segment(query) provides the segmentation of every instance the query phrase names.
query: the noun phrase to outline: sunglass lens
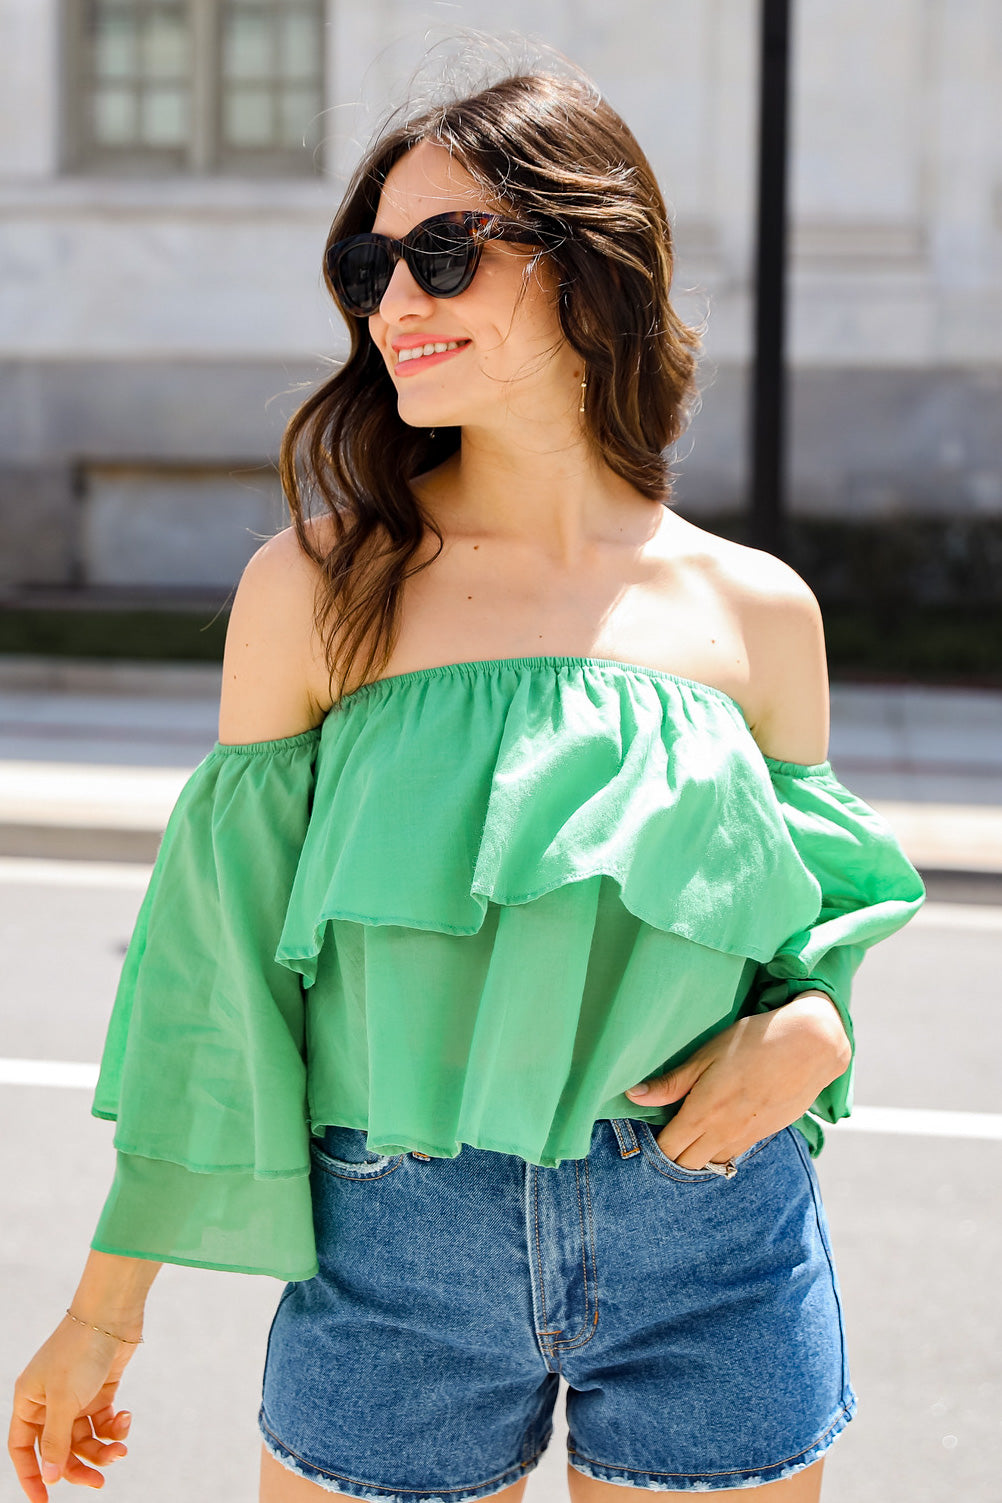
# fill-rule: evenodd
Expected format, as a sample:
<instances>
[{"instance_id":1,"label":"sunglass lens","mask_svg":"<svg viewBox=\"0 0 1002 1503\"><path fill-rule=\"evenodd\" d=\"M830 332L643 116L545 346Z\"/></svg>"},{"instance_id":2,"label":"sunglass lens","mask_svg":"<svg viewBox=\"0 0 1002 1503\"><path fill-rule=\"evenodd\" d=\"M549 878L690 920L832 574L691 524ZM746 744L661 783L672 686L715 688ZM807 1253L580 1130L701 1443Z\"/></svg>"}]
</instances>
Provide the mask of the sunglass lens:
<instances>
[{"instance_id":1,"label":"sunglass lens","mask_svg":"<svg viewBox=\"0 0 1002 1503\"><path fill-rule=\"evenodd\" d=\"M476 242L464 223L438 222L421 233L412 243L412 254L418 274L428 291L434 295L447 297L463 290L471 278L476 258Z\"/></svg>"},{"instance_id":2,"label":"sunglass lens","mask_svg":"<svg viewBox=\"0 0 1002 1503\"><path fill-rule=\"evenodd\" d=\"M335 276L343 302L349 309L368 315L376 311L388 285L392 268L384 248L375 243L352 246L344 252L337 262Z\"/></svg>"}]
</instances>

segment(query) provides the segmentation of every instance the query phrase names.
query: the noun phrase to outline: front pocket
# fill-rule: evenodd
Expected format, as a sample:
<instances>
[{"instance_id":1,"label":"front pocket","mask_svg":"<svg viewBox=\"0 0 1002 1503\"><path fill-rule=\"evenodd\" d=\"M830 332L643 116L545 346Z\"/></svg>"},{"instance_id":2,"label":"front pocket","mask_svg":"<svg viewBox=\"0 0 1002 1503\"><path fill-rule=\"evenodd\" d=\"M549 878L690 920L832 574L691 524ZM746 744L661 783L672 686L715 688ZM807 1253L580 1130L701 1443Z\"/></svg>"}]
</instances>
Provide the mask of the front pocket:
<instances>
[{"instance_id":1,"label":"front pocket","mask_svg":"<svg viewBox=\"0 0 1002 1503\"><path fill-rule=\"evenodd\" d=\"M723 1164L716 1169L692 1169L682 1166L667 1156L658 1144L656 1132L650 1123L642 1119L635 1119L633 1124L638 1134L641 1148L648 1160L658 1172L682 1182L703 1183L715 1182L724 1183L736 1174L727 1175L723 1171ZM740 1172L741 1167L749 1158L758 1153L779 1134L774 1133L758 1141L733 1159L735 1171Z\"/></svg>"},{"instance_id":2,"label":"front pocket","mask_svg":"<svg viewBox=\"0 0 1002 1503\"><path fill-rule=\"evenodd\" d=\"M328 1125L323 1140L311 1138L310 1150L314 1165L326 1173L349 1179L377 1179L397 1168L405 1157L404 1153L389 1155L376 1153L366 1147L365 1130Z\"/></svg>"}]
</instances>

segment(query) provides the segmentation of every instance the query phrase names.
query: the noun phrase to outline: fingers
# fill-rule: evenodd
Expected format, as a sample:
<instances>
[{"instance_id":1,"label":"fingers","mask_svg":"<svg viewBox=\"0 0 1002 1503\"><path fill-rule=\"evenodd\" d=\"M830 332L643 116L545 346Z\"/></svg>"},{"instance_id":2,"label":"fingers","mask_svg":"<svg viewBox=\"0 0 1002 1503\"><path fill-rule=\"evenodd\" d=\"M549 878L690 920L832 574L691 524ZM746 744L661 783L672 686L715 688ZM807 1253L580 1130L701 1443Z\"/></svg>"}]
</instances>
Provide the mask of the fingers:
<instances>
[{"instance_id":1,"label":"fingers","mask_svg":"<svg viewBox=\"0 0 1002 1503\"><path fill-rule=\"evenodd\" d=\"M30 1503L44 1503L48 1495L42 1482L35 1450L36 1426L14 1414L10 1425L8 1441L8 1451L21 1488Z\"/></svg>"},{"instance_id":2,"label":"fingers","mask_svg":"<svg viewBox=\"0 0 1002 1503\"><path fill-rule=\"evenodd\" d=\"M747 1142L732 1140L722 1142L719 1132L713 1132L713 1124L707 1124L705 1129L695 1127L683 1122L677 1116L656 1135L656 1141L661 1151L676 1164L685 1169L700 1170L710 1163L724 1164L750 1146L754 1138Z\"/></svg>"},{"instance_id":3,"label":"fingers","mask_svg":"<svg viewBox=\"0 0 1002 1503\"><path fill-rule=\"evenodd\" d=\"M665 1135L657 1137L658 1146L667 1157L684 1169L701 1170L710 1159L711 1153L715 1151L701 1135L694 1138L683 1138L676 1144L671 1142L665 1128Z\"/></svg>"},{"instance_id":4,"label":"fingers","mask_svg":"<svg viewBox=\"0 0 1002 1503\"><path fill-rule=\"evenodd\" d=\"M128 1431L128 1419L124 1414L103 1420L92 1430L90 1417L78 1414L69 1417L69 1431L66 1431L67 1413L50 1407L44 1431L39 1444L42 1481L50 1485L62 1477L71 1483L99 1488L104 1485L103 1475L94 1467L108 1465L128 1453L121 1436ZM101 1410L98 1414L105 1415L108 1410Z\"/></svg>"},{"instance_id":5,"label":"fingers","mask_svg":"<svg viewBox=\"0 0 1002 1503\"><path fill-rule=\"evenodd\" d=\"M51 1484L61 1476L69 1458L70 1446L77 1409L58 1403L51 1394L47 1404L45 1422L38 1449L41 1461L41 1474L44 1481Z\"/></svg>"},{"instance_id":6,"label":"fingers","mask_svg":"<svg viewBox=\"0 0 1002 1503\"><path fill-rule=\"evenodd\" d=\"M647 1080L625 1091L626 1096L644 1105L662 1105L671 1104L679 1100L689 1092L707 1068L710 1061L698 1051L685 1062L659 1076Z\"/></svg>"},{"instance_id":7,"label":"fingers","mask_svg":"<svg viewBox=\"0 0 1002 1503\"><path fill-rule=\"evenodd\" d=\"M105 1466L127 1454L127 1448L122 1437L128 1432L128 1419L124 1415L115 1417L109 1423L95 1424L96 1416L78 1418L73 1430L72 1451L77 1457L98 1466ZM115 1422L125 1418L125 1424ZM93 1424L94 1434L90 1433Z\"/></svg>"},{"instance_id":8,"label":"fingers","mask_svg":"<svg viewBox=\"0 0 1002 1503\"><path fill-rule=\"evenodd\" d=\"M116 1413L111 1403L89 1415L95 1436L104 1441L124 1441L128 1433L132 1416L128 1411L120 1411Z\"/></svg>"}]
</instances>

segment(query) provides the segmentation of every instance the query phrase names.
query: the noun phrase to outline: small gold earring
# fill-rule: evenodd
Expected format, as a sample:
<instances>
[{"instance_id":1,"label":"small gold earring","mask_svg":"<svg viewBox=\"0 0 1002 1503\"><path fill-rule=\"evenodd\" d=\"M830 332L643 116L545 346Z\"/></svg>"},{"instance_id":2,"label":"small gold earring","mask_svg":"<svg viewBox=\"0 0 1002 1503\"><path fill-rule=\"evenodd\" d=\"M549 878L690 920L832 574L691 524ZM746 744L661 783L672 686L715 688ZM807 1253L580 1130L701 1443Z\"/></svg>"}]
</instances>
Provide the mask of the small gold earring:
<instances>
[{"instance_id":1,"label":"small gold earring","mask_svg":"<svg viewBox=\"0 0 1002 1503\"><path fill-rule=\"evenodd\" d=\"M429 432L429 439L434 439L436 435L436 430L432 428Z\"/></svg>"},{"instance_id":2,"label":"small gold earring","mask_svg":"<svg viewBox=\"0 0 1002 1503\"><path fill-rule=\"evenodd\" d=\"M579 413L585 413L585 395L587 387L587 375L586 373L581 383L581 397L579 409Z\"/></svg>"}]
</instances>

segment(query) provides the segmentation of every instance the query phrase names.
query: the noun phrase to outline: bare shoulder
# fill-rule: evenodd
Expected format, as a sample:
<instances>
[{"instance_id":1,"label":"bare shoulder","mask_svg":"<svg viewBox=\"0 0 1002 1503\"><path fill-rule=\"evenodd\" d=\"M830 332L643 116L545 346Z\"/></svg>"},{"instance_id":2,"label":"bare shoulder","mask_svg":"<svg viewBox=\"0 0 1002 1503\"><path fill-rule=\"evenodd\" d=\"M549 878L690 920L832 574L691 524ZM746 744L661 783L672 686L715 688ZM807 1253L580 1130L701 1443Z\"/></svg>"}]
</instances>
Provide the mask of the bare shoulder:
<instances>
[{"instance_id":1,"label":"bare shoulder","mask_svg":"<svg viewBox=\"0 0 1002 1503\"><path fill-rule=\"evenodd\" d=\"M293 736L320 724L330 707L327 668L314 617L319 568L301 548L294 527L289 527L269 538L250 558L239 581L231 610L225 642L218 738L225 744L244 744ZM307 524L318 538L322 537L315 524Z\"/></svg>"},{"instance_id":2,"label":"bare shoulder","mask_svg":"<svg viewBox=\"0 0 1002 1503\"><path fill-rule=\"evenodd\" d=\"M830 729L829 685L823 619L818 600L805 580L785 561L766 551L704 533L706 562L725 601L740 620L748 661L748 688L746 708L754 738L767 756L810 766L827 760Z\"/></svg>"}]
</instances>

